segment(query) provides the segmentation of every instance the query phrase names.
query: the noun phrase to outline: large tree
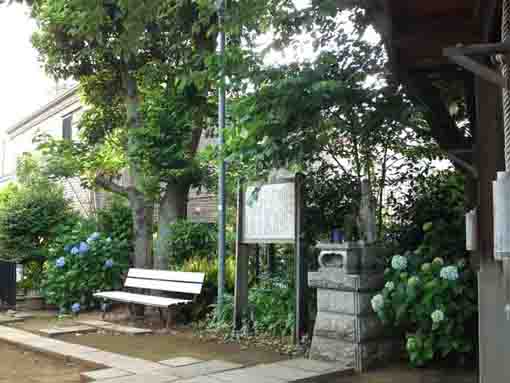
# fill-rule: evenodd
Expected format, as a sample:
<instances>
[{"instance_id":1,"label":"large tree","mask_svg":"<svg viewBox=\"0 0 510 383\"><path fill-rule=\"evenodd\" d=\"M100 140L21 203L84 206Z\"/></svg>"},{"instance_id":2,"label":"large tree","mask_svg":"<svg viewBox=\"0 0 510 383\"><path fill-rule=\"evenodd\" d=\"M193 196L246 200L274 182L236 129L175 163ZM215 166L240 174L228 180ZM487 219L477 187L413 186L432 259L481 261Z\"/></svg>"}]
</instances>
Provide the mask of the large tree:
<instances>
[{"instance_id":1,"label":"large tree","mask_svg":"<svg viewBox=\"0 0 510 383\"><path fill-rule=\"evenodd\" d=\"M83 142L74 144L51 141L45 145L46 152L58 155L67 154L69 168L77 170L92 187L101 187L111 191L127 195L134 213L135 255L137 266L149 266L151 262L152 208L155 200L160 206L159 243L157 248L160 261L167 254L166 239L169 223L184 215L188 190L199 179L202 173L195 158L201 135L214 113L214 101L209 97L214 90L218 71L215 47L218 28L215 2L186 0L148 1L118 0L95 2L84 0L35 0L32 13L40 26L33 40L42 57L48 72L59 78L74 78L80 81L86 102L91 108L86 112L82 125ZM240 48L242 42L250 42L253 35L269 28L273 20L290 8L292 2L288 0L246 0L229 2L229 16L225 27L231 37L232 49L228 52L227 61L234 70L227 73L233 77L244 72L250 66ZM118 182L121 168L129 168L130 182L127 187Z\"/></svg>"},{"instance_id":2,"label":"large tree","mask_svg":"<svg viewBox=\"0 0 510 383\"><path fill-rule=\"evenodd\" d=\"M308 191L311 197L309 207L314 213L314 221L324 223L319 232L344 224L343 217L356 215L359 210L359 189L362 179L367 178L371 187L378 220L378 235L382 237L384 225L384 203L394 189L417 174L426 171L432 158L439 155L437 149L426 137L428 127L401 89L387 80L384 75L384 52L377 46L338 31L333 45L330 40L325 48L312 63L296 64L269 68L263 80L255 84L253 94L239 98L233 113L238 127L228 138L232 159L243 165L246 171L257 178L274 168L294 166L308 174ZM333 199L330 192L332 184L340 194Z\"/></svg>"}]
</instances>

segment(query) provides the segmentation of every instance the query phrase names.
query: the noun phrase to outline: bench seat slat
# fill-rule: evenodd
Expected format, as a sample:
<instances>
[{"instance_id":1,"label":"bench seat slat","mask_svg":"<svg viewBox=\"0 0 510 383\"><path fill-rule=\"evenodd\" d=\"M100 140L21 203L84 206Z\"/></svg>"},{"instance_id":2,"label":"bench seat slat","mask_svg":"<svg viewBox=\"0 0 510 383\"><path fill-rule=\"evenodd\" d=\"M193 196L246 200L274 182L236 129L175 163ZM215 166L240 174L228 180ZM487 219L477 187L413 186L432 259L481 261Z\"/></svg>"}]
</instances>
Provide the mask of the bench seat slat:
<instances>
[{"instance_id":1,"label":"bench seat slat","mask_svg":"<svg viewBox=\"0 0 510 383\"><path fill-rule=\"evenodd\" d=\"M205 273L195 272L180 272L160 270L141 269L135 268L131 268L128 273L128 278L134 278L151 279L171 281L178 282L182 282L203 284L205 276Z\"/></svg>"},{"instance_id":2,"label":"bench seat slat","mask_svg":"<svg viewBox=\"0 0 510 383\"><path fill-rule=\"evenodd\" d=\"M184 299L167 298L165 297L154 296L117 291L112 291L110 292L102 292L93 294L96 297L101 298L128 303L132 303L139 304L156 307L162 307L167 308L170 306L181 303L188 303L192 301Z\"/></svg>"},{"instance_id":3,"label":"bench seat slat","mask_svg":"<svg viewBox=\"0 0 510 383\"><path fill-rule=\"evenodd\" d=\"M202 284L193 283L179 282L156 280L141 279L128 277L125 282L125 287L146 289L189 294L200 294L202 288Z\"/></svg>"}]
</instances>

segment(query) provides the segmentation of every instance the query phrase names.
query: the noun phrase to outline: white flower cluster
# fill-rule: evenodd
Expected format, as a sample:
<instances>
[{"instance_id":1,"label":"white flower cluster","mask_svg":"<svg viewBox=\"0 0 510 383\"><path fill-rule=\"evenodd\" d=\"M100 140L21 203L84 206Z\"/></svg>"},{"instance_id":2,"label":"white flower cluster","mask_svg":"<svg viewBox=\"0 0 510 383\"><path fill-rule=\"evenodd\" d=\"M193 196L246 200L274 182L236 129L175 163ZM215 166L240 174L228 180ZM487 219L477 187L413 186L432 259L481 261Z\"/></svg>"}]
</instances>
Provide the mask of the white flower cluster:
<instances>
[{"instance_id":1,"label":"white flower cluster","mask_svg":"<svg viewBox=\"0 0 510 383\"><path fill-rule=\"evenodd\" d=\"M441 265L444 265L444 260L440 257L436 257L435 259L434 257L433 263Z\"/></svg>"},{"instance_id":2,"label":"white flower cluster","mask_svg":"<svg viewBox=\"0 0 510 383\"><path fill-rule=\"evenodd\" d=\"M441 269L440 273L440 277L447 280L454 281L458 279L459 275L458 270L456 266L446 266Z\"/></svg>"},{"instance_id":3,"label":"white flower cluster","mask_svg":"<svg viewBox=\"0 0 510 383\"><path fill-rule=\"evenodd\" d=\"M381 294L377 294L372 298L371 303L373 310L376 312L381 311L384 306L384 298Z\"/></svg>"},{"instance_id":4,"label":"white flower cluster","mask_svg":"<svg viewBox=\"0 0 510 383\"><path fill-rule=\"evenodd\" d=\"M440 310L436 310L431 314L431 318L434 323L438 323L442 322L445 318L445 317L444 313Z\"/></svg>"},{"instance_id":5,"label":"white flower cluster","mask_svg":"<svg viewBox=\"0 0 510 383\"><path fill-rule=\"evenodd\" d=\"M396 255L392 257L391 264L392 268L396 270L405 270L407 267L407 260L404 256L398 255Z\"/></svg>"},{"instance_id":6,"label":"white flower cluster","mask_svg":"<svg viewBox=\"0 0 510 383\"><path fill-rule=\"evenodd\" d=\"M386 283L385 286L386 289L391 292L392 291L395 289L395 285L394 282L390 281Z\"/></svg>"}]
</instances>

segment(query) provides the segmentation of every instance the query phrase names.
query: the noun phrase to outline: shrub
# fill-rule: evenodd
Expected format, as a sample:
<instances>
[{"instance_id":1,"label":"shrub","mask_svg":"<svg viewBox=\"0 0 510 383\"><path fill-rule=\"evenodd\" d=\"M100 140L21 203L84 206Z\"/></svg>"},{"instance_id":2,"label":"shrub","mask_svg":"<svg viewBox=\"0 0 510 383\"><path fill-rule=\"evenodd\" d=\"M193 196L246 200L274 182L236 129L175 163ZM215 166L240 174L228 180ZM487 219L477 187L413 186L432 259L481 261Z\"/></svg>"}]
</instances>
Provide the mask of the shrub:
<instances>
[{"instance_id":1,"label":"shrub","mask_svg":"<svg viewBox=\"0 0 510 383\"><path fill-rule=\"evenodd\" d=\"M276 277L274 278L263 278L258 285L250 289L249 294L249 304L253 314L254 328L257 333L266 333L275 336L290 336L295 326L295 289L288 284L287 281L281 278Z\"/></svg>"},{"instance_id":2,"label":"shrub","mask_svg":"<svg viewBox=\"0 0 510 383\"><path fill-rule=\"evenodd\" d=\"M123 197L113 196L112 203L107 207L97 211L97 223L100 231L110 234L111 238L121 241L126 241L129 243L133 243L133 224L132 211L127 202Z\"/></svg>"},{"instance_id":3,"label":"shrub","mask_svg":"<svg viewBox=\"0 0 510 383\"><path fill-rule=\"evenodd\" d=\"M46 257L49 244L53 241L57 234L56 228L62 223L76 216L72 211L70 203L64 196L63 188L46 177L41 170L40 162L30 154L23 154L17 161L17 184L9 184L0 191L0 248L3 258L15 259L21 262L36 260L42 262Z\"/></svg>"},{"instance_id":4,"label":"shrub","mask_svg":"<svg viewBox=\"0 0 510 383\"><path fill-rule=\"evenodd\" d=\"M205 273L205 284L207 287L216 289L218 278L218 262L217 258L211 259L203 257L195 257L185 261L183 265L180 269L181 271L190 272L201 272ZM227 257L225 264L225 287L227 291L233 292L235 283L235 258L231 257Z\"/></svg>"},{"instance_id":5,"label":"shrub","mask_svg":"<svg viewBox=\"0 0 510 383\"><path fill-rule=\"evenodd\" d=\"M476 328L476 312L477 308L475 278L474 274L464 260L453 263L449 263L438 257L431 262L425 262L421 256L411 255L407 257L394 256L385 274L386 285L383 290L372 299L372 307L385 324L396 327L406 333L406 349L412 364L416 366L422 366L436 359L450 357L463 357L474 351L476 337L472 335Z\"/></svg>"},{"instance_id":6,"label":"shrub","mask_svg":"<svg viewBox=\"0 0 510 383\"><path fill-rule=\"evenodd\" d=\"M208 223L198 223L185 220L179 220L171 225L170 234L168 240L171 251L168 255L169 259L169 264L171 268L181 267L187 260L194 259L192 260L203 259L210 260L214 258L217 252L217 225Z\"/></svg>"},{"instance_id":7,"label":"shrub","mask_svg":"<svg viewBox=\"0 0 510 383\"><path fill-rule=\"evenodd\" d=\"M393 200L392 208L395 224L391 230L393 238L398 245L397 252L419 249L421 255L430 261L439 254L444 258L452 261L466 256L465 245L465 221L464 216L466 208L463 176L453 170L436 171L427 177L419 177L411 184L411 188L402 196Z\"/></svg>"},{"instance_id":8,"label":"shrub","mask_svg":"<svg viewBox=\"0 0 510 383\"><path fill-rule=\"evenodd\" d=\"M62 189L58 187L48 190L21 186L11 190L10 194L0 208L0 247L2 251L2 257L20 260L31 260L35 259L44 260L47 256L47 246L52 242L56 235L56 227L71 217L76 216L71 210L69 202L64 197Z\"/></svg>"},{"instance_id":9,"label":"shrub","mask_svg":"<svg viewBox=\"0 0 510 383\"><path fill-rule=\"evenodd\" d=\"M252 330L259 335L269 335L273 337L283 337L291 335L295 325L294 311L295 303L295 292L284 279L277 277L270 278L264 277L258 285L254 286L250 289L248 298L251 324ZM213 311L207 323L207 328L226 332L228 337L233 330L233 316L234 304L233 297L227 294L224 299L224 304L222 312Z\"/></svg>"},{"instance_id":10,"label":"shrub","mask_svg":"<svg viewBox=\"0 0 510 383\"><path fill-rule=\"evenodd\" d=\"M50 246L48 259L45 265L45 276L42 286L42 291L47 303L57 305L63 313L70 311L76 314L80 310L97 307L98 302L92 294L101 290L114 290L122 287L122 276L127 270L129 262L128 242L114 239L104 234L95 232L90 234L88 223L79 221L76 225L65 225L60 228L60 234L57 240Z\"/></svg>"}]
</instances>

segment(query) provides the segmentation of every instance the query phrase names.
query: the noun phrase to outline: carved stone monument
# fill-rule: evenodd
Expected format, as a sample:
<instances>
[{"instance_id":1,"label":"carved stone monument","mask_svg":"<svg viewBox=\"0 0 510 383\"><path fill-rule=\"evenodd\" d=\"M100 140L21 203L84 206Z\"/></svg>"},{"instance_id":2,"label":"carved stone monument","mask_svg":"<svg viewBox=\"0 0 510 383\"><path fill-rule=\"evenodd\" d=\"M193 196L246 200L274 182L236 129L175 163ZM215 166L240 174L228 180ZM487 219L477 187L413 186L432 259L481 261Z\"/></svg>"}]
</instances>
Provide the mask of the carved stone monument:
<instances>
[{"instance_id":1,"label":"carved stone monument","mask_svg":"<svg viewBox=\"0 0 510 383\"><path fill-rule=\"evenodd\" d=\"M318 247L321 251L319 258L320 270L308 273L309 286L317 288L318 312L315 324L310 354L311 359L331 361L338 361L341 367L352 368L358 371L363 371L391 357L395 350L395 342L386 334L386 330L371 308L371 299L384 285L382 266L380 262L382 249L367 246L363 241L337 244L319 244Z\"/></svg>"}]
</instances>

